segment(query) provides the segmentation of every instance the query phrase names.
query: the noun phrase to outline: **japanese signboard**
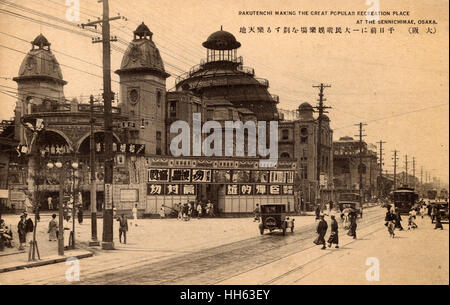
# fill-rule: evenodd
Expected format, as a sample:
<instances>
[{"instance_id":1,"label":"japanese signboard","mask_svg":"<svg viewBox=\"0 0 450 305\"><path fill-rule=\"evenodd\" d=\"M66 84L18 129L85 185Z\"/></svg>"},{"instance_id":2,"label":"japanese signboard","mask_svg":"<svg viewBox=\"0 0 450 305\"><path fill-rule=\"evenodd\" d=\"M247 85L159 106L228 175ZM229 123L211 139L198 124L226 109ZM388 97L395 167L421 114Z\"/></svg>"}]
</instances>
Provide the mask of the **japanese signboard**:
<instances>
[{"instance_id":1,"label":"japanese signboard","mask_svg":"<svg viewBox=\"0 0 450 305\"><path fill-rule=\"evenodd\" d=\"M156 181L169 181L169 169L149 169L148 172L148 180L149 182Z\"/></svg>"},{"instance_id":2,"label":"japanese signboard","mask_svg":"<svg viewBox=\"0 0 450 305\"><path fill-rule=\"evenodd\" d=\"M112 201L113 203L112 196L112 184L105 184L104 187L104 191L105 205L105 209L112 209Z\"/></svg>"}]
</instances>

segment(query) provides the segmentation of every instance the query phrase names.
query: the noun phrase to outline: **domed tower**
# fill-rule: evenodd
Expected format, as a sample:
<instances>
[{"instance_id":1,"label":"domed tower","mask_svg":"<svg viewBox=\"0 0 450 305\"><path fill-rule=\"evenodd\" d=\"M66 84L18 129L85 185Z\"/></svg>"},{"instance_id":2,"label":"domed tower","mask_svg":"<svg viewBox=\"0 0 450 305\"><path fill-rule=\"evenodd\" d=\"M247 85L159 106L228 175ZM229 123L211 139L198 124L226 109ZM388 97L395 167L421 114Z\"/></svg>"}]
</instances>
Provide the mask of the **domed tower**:
<instances>
[{"instance_id":1,"label":"domed tower","mask_svg":"<svg viewBox=\"0 0 450 305\"><path fill-rule=\"evenodd\" d=\"M244 108L248 109L257 115L257 120L278 120L279 117L276 105L279 101L278 96L272 95L268 92L269 83L266 79L256 78L253 68L244 67L242 57L237 57L237 50L241 45L232 34L221 29L222 30L212 33L202 45L206 48L206 60L202 60L200 65L195 66L188 72L180 76L176 80L176 85L177 91L189 90L202 96L207 99L224 99L231 102L237 108Z\"/></svg>"},{"instance_id":2,"label":"domed tower","mask_svg":"<svg viewBox=\"0 0 450 305\"><path fill-rule=\"evenodd\" d=\"M65 101L63 86L67 84L63 79L60 65L51 51L50 47L51 43L40 33L31 43L32 47L25 57L20 67L18 75L12 79L18 83L18 101L16 105L15 114L16 119L19 120L24 115L30 114L38 107L42 105L54 106ZM23 143L23 129L21 133L17 130L18 139ZM20 127L20 120L15 124Z\"/></svg>"},{"instance_id":3,"label":"domed tower","mask_svg":"<svg viewBox=\"0 0 450 305\"><path fill-rule=\"evenodd\" d=\"M312 106L309 103L305 102L301 104L298 109L299 115L300 120L303 121L314 120L313 114L314 110Z\"/></svg>"},{"instance_id":4,"label":"domed tower","mask_svg":"<svg viewBox=\"0 0 450 305\"><path fill-rule=\"evenodd\" d=\"M158 49L152 39L153 34L143 22L137 28L134 32L134 39L130 43L123 57L120 69L114 72L120 76L120 102L119 106L124 114L129 116L129 120L135 122L140 129L130 132L129 141L146 145L146 152L152 154L165 154L165 145L166 80L170 75L165 72L164 65Z\"/></svg>"}]
</instances>

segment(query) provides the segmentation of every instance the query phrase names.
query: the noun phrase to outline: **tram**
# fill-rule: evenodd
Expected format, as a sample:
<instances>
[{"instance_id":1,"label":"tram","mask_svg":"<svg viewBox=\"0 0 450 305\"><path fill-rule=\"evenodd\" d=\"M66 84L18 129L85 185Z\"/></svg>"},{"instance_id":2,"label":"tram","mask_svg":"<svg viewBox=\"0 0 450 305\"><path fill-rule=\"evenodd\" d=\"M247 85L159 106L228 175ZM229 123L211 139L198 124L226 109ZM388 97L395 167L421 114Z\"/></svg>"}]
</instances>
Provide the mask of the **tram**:
<instances>
[{"instance_id":1,"label":"tram","mask_svg":"<svg viewBox=\"0 0 450 305\"><path fill-rule=\"evenodd\" d=\"M419 196L418 195L413 188L404 187L400 187L393 192L393 201L396 211L397 211L402 214L409 214L410 210L415 206Z\"/></svg>"}]
</instances>

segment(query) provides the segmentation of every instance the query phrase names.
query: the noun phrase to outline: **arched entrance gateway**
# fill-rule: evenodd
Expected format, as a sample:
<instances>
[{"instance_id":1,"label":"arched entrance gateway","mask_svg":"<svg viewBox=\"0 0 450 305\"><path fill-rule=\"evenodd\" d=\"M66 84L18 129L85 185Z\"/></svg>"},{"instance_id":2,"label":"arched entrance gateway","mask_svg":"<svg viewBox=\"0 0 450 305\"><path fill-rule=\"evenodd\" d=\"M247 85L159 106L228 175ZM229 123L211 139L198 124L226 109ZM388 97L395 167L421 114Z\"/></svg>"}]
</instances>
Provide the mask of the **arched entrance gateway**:
<instances>
[{"instance_id":1,"label":"arched entrance gateway","mask_svg":"<svg viewBox=\"0 0 450 305\"><path fill-rule=\"evenodd\" d=\"M90 209L91 200L90 191L91 193L90 182L90 132L81 138L78 142L77 153L80 157L79 158L81 164L80 171L80 176L82 180L80 184L80 191L82 195L82 203L84 209ZM97 204L97 211L102 211L104 200L104 192L103 188L104 178L104 156L105 132L94 132L94 139L95 161L95 177L97 184L97 190L96 194ZM120 140L117 135L113 134L113 144L116 148L120 145Z\"/></svg>"}]
</instances>

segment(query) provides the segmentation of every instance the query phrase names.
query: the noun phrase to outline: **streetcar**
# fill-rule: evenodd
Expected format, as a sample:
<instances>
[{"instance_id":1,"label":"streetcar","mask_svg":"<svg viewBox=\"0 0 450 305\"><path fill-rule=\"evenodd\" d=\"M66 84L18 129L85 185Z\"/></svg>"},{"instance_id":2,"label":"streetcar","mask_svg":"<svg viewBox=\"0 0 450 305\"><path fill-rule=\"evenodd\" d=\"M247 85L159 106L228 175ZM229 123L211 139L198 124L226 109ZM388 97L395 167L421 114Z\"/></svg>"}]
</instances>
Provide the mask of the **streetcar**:
<instances>
[{"instance_id":1,"label":"streetcar","mask_svg":"<svg viewBox=\"0 0 450 305\"><path fill-rule=\"evenodd\" d=\"M403 187L399 188L393 192L393 201L396 211L397 211L401 214L409 214L409 213L412 208L416 208L416 203L418 199L418 195L413 188Z\"/></svg>"},{"instance_id":2,"label":"streetcar","mask_svg":"<svg viewBox=\"0 0 450 305\"><path fill-rule=\"evenodd\" d=\"M432 190L428 190L427 193L427 198L431 200L435 200L437 195L437 190L433 189Z\"/></svg>"},{"instance_id":3,"label":"streetcar","mask_svg":"<svg viewBox=\"0 0 450 305\"><path fill-rule=\"evenodd\" d=\"M361 198L360 194L356 193L340 193L339 196L338 204L340 212L341 212L341 217L342 219L345 213L348 209L353 210L358 215L362 218L363 213L361 203Z\"/></svg>"}]
</instances>

